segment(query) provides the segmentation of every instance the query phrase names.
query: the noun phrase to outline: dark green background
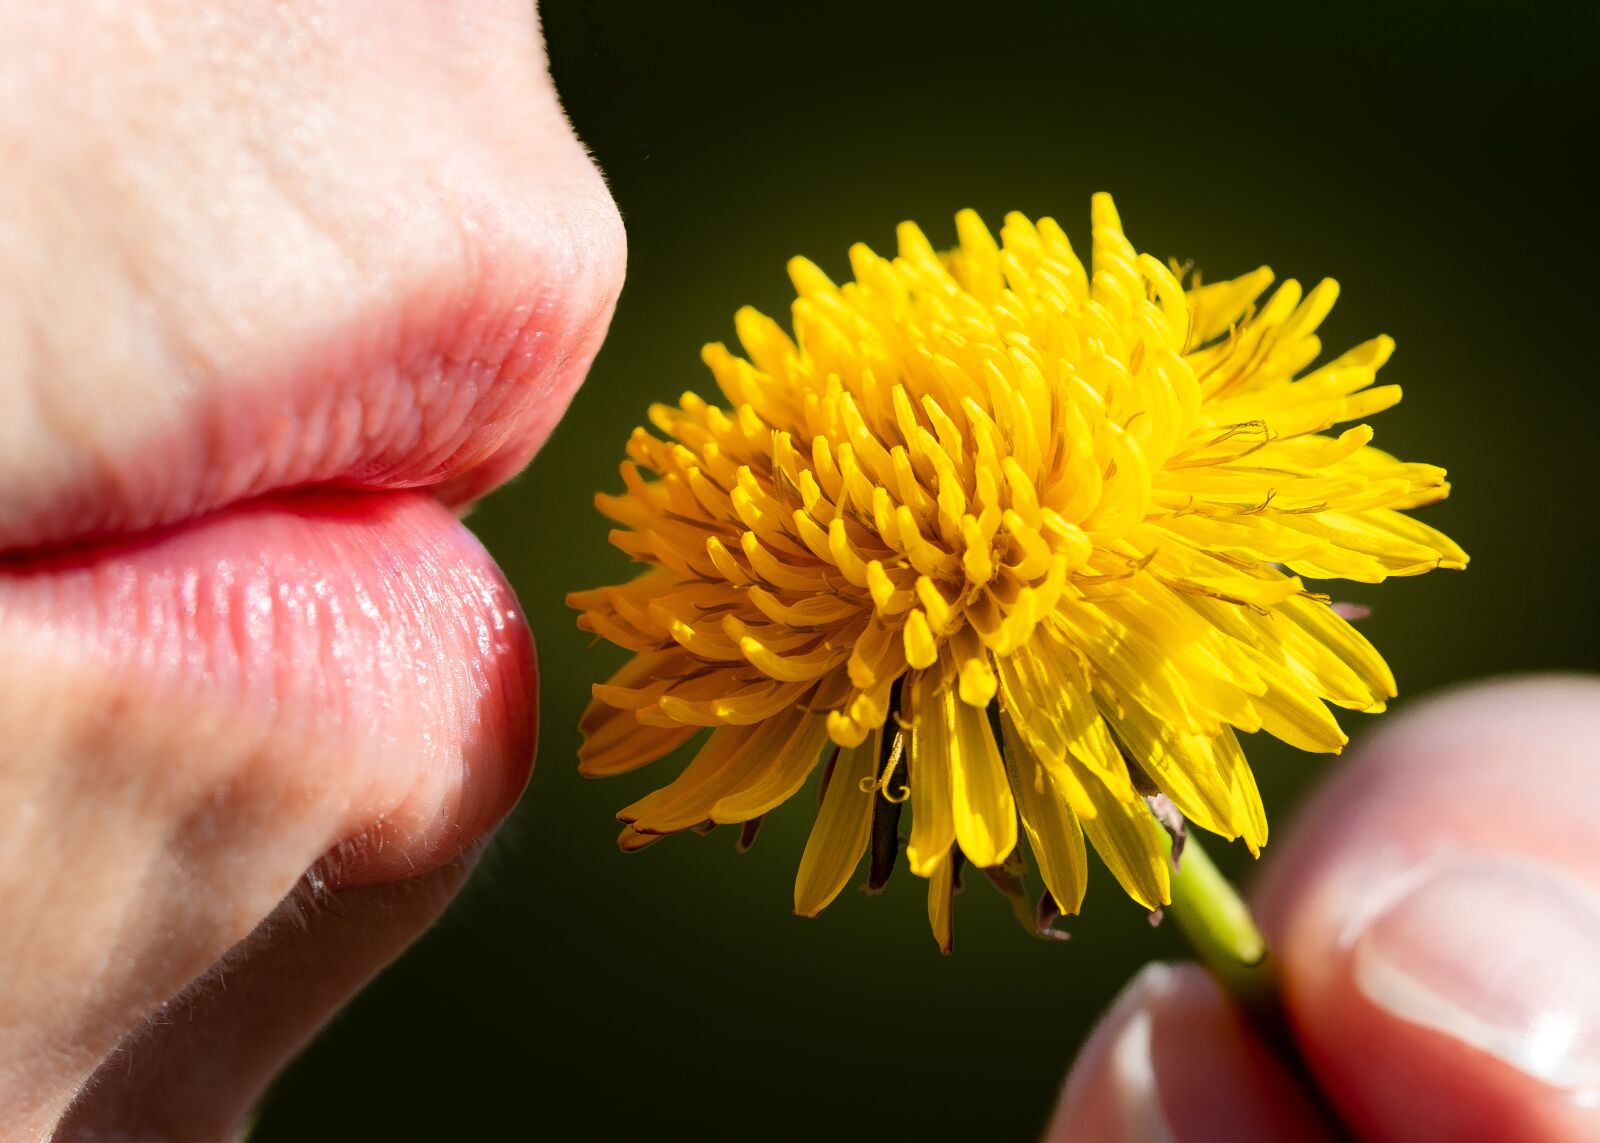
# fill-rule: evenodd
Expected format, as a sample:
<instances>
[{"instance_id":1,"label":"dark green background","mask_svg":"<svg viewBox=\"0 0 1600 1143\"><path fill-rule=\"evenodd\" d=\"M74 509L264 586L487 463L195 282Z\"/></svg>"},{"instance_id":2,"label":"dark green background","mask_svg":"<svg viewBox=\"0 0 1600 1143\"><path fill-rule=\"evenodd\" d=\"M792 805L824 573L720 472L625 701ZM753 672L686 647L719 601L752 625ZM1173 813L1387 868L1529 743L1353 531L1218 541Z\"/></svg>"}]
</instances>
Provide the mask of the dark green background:
<instances>
[{"instance_id":1,"label":"dark green background","mask_svg":"<svg viewBox=\"0 0 1600 1143\"><path fill-rule=\"evenodd\" d=\"M1594 152L1593 17L1580 26L1551 7L1274 5L880 4L546 4L545 19L555 78L577 128L607 173L628 223L631 268L610 339L568 417L527 475L472 520L526 601L543 662L540 762L528 795L451 916L341 1016L275 1089L257 1139L521 1137L779 1139L818 1137L1029 1138L1043 1123L1064 1070L1097 1013L1141 962L1177 948L1099 873L1068 944L1027 940L986 885L972 885L958 902L956 956L940 958L925 926L923 883L907 876L877 900L849 891L817 922L790 916L791 882L810 814L807 796L774 815L753 853L737 858L730 833L675 839L632 858L615 851L613 811L671 775L665 766L601 783L576 776L574 723L592 681L618 660L610 649L587 651L562 595L627 574L589 497L616 484L615 464L646 403L710 384L696 356L703 340L732 338L731 313L744 301L782 312L785 258L804 251L838 274L855 239L888 250L895 222L910 216L948 245L957 208L1054 214L1086 252L1089 193L1111 189L1139 248L1196 260L1211 280L1268 262L1283 276L1337 276L1345 290L1325 333L1331 350L1386 330L1400 345L1383 378L1406 386L1407 401L1376 420L1379 446L1450 467L1457 495L1426 515L1474 554L1473 568L1341 593L1379 605L1368 632L1389 655L1407 700L1456 680L1502 672L1597 666L1593 596L1595 388L1594 187L1580 173ZM1249 741L1279 836L1307 785L1339 763Z\"/></svg>"}]
</instances>

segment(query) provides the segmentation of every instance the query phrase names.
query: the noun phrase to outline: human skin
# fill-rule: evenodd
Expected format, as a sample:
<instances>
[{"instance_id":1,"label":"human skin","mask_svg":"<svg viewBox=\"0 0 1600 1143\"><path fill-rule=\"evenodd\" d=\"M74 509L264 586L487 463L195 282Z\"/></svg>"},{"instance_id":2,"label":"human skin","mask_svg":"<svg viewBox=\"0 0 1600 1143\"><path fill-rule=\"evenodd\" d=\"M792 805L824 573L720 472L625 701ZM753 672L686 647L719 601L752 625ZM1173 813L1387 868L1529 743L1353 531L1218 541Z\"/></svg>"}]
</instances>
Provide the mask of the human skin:
<instances>
[{"instance_id":1,"label":"human skin","mask_svg":"<svg viewBox=\"0 0 1600 1143\"><path fill-rule=\"evenodd\" d=\"M511 592L454 512L522 467L562 413L600 343L621 284L625 246L616 207L556 104L532 7L519 3L208 4L142 0L84 10L74 4L0 6L0 1047L0 1137L223 1138L278 1067L333 1010L436 916L525 784L533 749L535 676L531 640Z\"/></svg>"},{"instance_id":2,"label":"human skin","mask_svg":"<svg viewBox=\"0 0 1600 1143\"><path fill-rule=\"evenodd\" d=\"M439 914L526 783L535 728L533 648L508 587L453 514L521 468L561 414L602 338L621 281L625 247L615 206L559 111L529 5L375 0L284 6L133 0L83 14L70 5L0 6L0 983L0 1138L225 1139L274 1073L323 1021ZM1287 998L1312 1064L1348 1117L1374 1138L1594 1138L1593 1109L1550 1083L1586 1084L1596 1053L1594 987L1572 970L1589 951L1582 904L1600 883L1593 850L1600 687L1548 680L1486 688L1401 716L1353 760L1271 859L1261 906L1286 968ZM1062 1139L1299 1137L1305 1104L1195 971L1163 968L1142 974L1084 1050L1052 1130ZM1349 918L1416 950L1430 973L1489 1006L1458 1034ZM1427 864L1443 852L1512 857L1512 871ZM1516 1016L1521 983L1546 1034L1531 1055ZM1437 894L1388 893L1418 867L1444 871ZM1528 867L1563 871L1556 891L1527 890ZM1405 1009L1404 1019L1370 1000L1360 982ZM1478 924L1462 938L1440 918Z\"/></svg>"},{"instance_id":3,"label":"human skin","mask_svg":"<svg viewBox=\"0 0 1600 1143\"><path fill-rule=\"evenodd\" d=\"M1363 1140L1564 1143L1600 1138L1600 851L1600 681L1575 677L1524 679L1472 686L1413 705L1366 740L1300 815L1267 865L1256 905L1283 972L1285 1005L1306 1062L1347 1128ZM1245 1029L1213 983L1195 966L1154 965L1130 984L1079 1054L1048 1134L1049 1140L1220 1142L1326 1138L1290 1075Z\"/></svg>"}]
</instances>

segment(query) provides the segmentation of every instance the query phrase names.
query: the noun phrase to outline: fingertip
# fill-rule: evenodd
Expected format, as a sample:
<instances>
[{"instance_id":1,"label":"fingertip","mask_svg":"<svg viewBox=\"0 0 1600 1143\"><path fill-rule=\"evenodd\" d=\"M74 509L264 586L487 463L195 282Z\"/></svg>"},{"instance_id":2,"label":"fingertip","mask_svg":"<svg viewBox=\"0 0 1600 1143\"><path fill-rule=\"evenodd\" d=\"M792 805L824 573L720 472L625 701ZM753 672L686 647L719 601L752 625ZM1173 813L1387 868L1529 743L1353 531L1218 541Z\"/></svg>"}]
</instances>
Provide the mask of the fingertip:
<instances>
[{"instance_id":1,"label":"fingertip","mask_svg":"<svg viewBox=\"0 0 1600 1143\"><path fill-rule=\"evenodd\" d=\"M1186 964L1149 964L1127 986L1086 1043L1072 1069L1046 1137L1051 1142L1091 1139L1108 1143L1206 1143L1262 1139L1320 1140L1327 1137L1308 1103L1282 1065L1259 1044L1213 981L1198 966Z\"/></svg>"},{"instance_id":2,"label":"fingertip","mask_svg":"<svg viewBox=\"0 0 1600 1143\"><path fill-rule=\"evenodd\" d=\"M1592 1139L1600 1136L1600 980L1600 853L1592 842L1600 820L1600 681L1547 676L1474 685L1422 704L1364 744L1341 777L1315 798L1273 864L1259 896L1262 918L1284 965L1286 1002L1311 1064L1354 1128L1370 1139Z\"/></svg>"},{"instance_id":3,"label":"fingertip","mask_svg":"<svg viewBox=\"0 0 1600 1143\"><path fill-rule=\"evenodd\" d=\"M1125 1140L1173 1138L1158 1094L1153 1053L1152 1010L1178 970L1164 964L1150 964L1125 987L1084 1044L1070 1072L1046 1136L1047 1143L1061 1143L1080 1138L1104 1139L1109 1143Z\"/></svg>"}]
</instances>

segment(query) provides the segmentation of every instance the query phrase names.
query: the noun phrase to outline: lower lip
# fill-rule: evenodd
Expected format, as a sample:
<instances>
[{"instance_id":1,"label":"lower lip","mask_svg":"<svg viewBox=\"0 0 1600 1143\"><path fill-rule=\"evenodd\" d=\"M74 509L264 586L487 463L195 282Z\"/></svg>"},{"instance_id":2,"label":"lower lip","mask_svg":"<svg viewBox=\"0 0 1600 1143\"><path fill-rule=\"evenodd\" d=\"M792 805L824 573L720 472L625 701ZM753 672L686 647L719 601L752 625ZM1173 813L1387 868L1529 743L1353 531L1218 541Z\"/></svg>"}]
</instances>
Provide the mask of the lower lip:
<instances>
[{"instance_id":1,"label":"lower lip","mask_svg":"<svg viewBox=\"0 0 1600 1143\"><path fill-rule=\"evenodd\" d=\"M401 752L432 751L444 765L467 768L487 753L531 758L534 733L532 642L513 593L487 553L446 508L425 493L300 492L246 503L180 527L88 549L0 561L0 651L60 672L67 687L76 664L126 675L152 702L169 700L238 714L241 723L268 721L274 734L337 735Z\"/></svg>"}]
</instances>

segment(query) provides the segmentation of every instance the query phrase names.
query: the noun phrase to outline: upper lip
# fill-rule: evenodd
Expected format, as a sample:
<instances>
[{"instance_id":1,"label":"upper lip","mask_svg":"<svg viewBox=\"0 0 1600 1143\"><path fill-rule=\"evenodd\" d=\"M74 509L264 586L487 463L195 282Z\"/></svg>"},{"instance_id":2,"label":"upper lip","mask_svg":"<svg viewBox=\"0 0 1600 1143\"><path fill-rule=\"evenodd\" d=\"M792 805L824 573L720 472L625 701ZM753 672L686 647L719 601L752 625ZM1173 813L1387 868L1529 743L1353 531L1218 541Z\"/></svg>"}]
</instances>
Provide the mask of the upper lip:
<instances>
[{"instance_id":1,"label":"upper lip","mask_svg":"<svg viewBox=\"0 0 1600 1143\"><path fill-rule=\"evenodd\" d=\"M618 274L570 264L531 287L524 267L499 284L479 278L444 296L434 287L423 297L397 299L351 328L329 329L263 375L195 389L204 396L182 401L153 437L100 439L65 469L70 475L8 480L0 500L0 557L13 559L181 523L263 495L296 488L374 489L430 488L449 505L462 506L510 478L530 459L567 406L605 331L620 282Z\"/></svg>"},{"instance_id":2,"label":"upper lip","mask_svg":"<svg viewBox=\"0 0 1600 1143\"><path fill-rule=\"evenodd\" d=\"M265 803L293 805L333 842L377 831L382 843L340 864L343 881L413 875L456 854L508 812L526 781L535 741L534 650L514 594L483 549L424 493L343 491L424 488L449 506L465 504L513 474L539 446L582 378L604 332L620 281L621 260L612 249L587 264L535 275L526 261L499 280L466 275L460 291L386 302L380 312L341 317L275 369L253 378L221 377L202 401L177 384L155 435L49 439L34 455L70 462L39 475L0 440L0 658L41 680L43 698L99 727L111 709L133 756L159 758L163 775L175 742L270 776ZM342 490L308 495L272 495L311 488Z\"/></svg>"}]
</instances>

